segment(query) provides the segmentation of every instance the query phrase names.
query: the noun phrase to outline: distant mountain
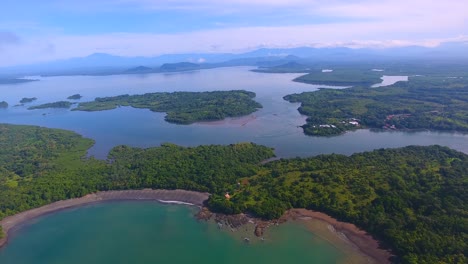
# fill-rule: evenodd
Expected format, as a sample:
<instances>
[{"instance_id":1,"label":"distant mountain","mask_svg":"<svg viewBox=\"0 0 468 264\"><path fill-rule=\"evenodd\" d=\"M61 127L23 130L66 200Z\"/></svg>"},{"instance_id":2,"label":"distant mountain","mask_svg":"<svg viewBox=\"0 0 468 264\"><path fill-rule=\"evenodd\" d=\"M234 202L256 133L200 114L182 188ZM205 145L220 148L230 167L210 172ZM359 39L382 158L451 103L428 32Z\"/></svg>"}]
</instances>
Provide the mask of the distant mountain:
<instances>
[{"instance_id":1,"label":"distant mountain","mask_svg":"<svg viewBox=\"0 0 468 264\"><path fill-rule=\"evenodd\" d=\"M443 44L434 48L430 48L418 46L401 47L397 48L375 49L366 48L354 49L344 47L328 48L301 47L295 48L263 48L241 54L223 53L201 53L169 54L152 57L124 57L101 53L97 53L84 57L68 59L36 64L4 68L0 68L0 75L8 76L33 75L57 75L86 74L101 75L108 74L142 72L186 70L201 68L209 68L227 66L249 66L272 67L294 61L306 64L325 62L387 61L391 60L412 59L430 60L435 59L468 59L468 44L464 42L454 42Z\"/></svg>"},{"instance_id":2,"label":"distant mountain","mask_svg":"<svg viewBox=\"0 0 468 264\"><path fill-rule=\"evenodd\" d=\"M200 69L200 65L198 64L187 62L180 62L178 63L166 63L162 65L159 69L162 71L170 71L168 72L175 71L183 71Z\"/></svg>"},{"instance_id":3,"label":"distant mountain","mask_svg":"<svg viewBox=\"0 0 468 264\"><path fill-rule=\"evenodd\" d=\"M137 67L131 68L126 70L125 73L148 73L153 71L153 69L149 67L143 66L139 66Z\"/></svg>"}]
</instances>

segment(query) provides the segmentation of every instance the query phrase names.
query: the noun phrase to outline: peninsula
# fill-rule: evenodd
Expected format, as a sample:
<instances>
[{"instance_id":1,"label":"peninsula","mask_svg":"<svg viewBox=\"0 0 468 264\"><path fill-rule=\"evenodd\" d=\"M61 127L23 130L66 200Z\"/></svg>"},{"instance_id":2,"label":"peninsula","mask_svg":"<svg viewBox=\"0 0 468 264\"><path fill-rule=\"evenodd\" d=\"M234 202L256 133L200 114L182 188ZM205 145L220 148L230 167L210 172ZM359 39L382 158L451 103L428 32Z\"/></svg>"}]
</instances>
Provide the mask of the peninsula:
<instances>
[{"instance_id":1,"label":"peninsula","mask_svg":"<svg viewBox=\"0 0 468 264\"><path fill-rule=\"evenodd\" d=\"M261 161L275 156L272 149L251 143L234 144L226 146L211 145L185 148L171 144L145 149L122 146L115 147L110 153L107 161L83 158L93 141L68 131L30 126L0 125L0 171L0 219L58 201L81 197L101 191L137 189L180 189L211 193L206 205L211 211L226 214L248 213L264 219L280 218L290 208L306 208L325 213L338 220L349 222L366 231L394 253L397 262L406 263L421 262L464 263L467 246L465 242L464 224L466 220L464 212L468 203L464 188L468 175L468 155L440 146L419 147L413 146L395 149L383 149L346 156L333 154L307 158L285 159L270 162L262 165Z\"/></svg>"},{"instance_id":2,"label":"peninsula","mask_svg":"<svg viewBox=\"0 0 468 264\"><path fill-rule=\"evenodd\" d=\"M283 98L290 102L300 102L299 112L308 116L306 123L303 127L305 135L326 136L338 135L347 131L363 128L367 128L391 130L424 130L468 132L468 81L462 78L430 77L417 77L410 77L408 82L399 82L390 86L376 88L362 87L354 87L346 89L320 89L319 91L288 95Z\"/></svg>"}]
</instances>

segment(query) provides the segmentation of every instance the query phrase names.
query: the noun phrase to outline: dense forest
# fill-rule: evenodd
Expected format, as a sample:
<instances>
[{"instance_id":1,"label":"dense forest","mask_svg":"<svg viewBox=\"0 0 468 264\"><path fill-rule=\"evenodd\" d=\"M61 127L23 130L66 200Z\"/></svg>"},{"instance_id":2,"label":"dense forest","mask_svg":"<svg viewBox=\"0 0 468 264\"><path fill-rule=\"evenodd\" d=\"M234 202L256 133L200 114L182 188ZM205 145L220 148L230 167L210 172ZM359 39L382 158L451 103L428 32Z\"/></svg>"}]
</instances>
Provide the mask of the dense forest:
<instances>
[{"instance_id":1,"label":"dense forest","mask_svg":"<svg viewBox=\"0 0 468 264\"><path fill-rule=\"evenodd\" d=\"M83 97L79 94L76 94L72 95L68 97L67 98L67 99L72 100L78 100L82 98Z\"/></svg>"},{"instance_id":2,"label":"dense forest","mask_svg":"<svg viewBox=\"0 0 468 264\"><path fill-rule=\"evenodd\" d=\"M57 101L59 102L48 103L35 106L32 106L27 109L30 110L43 109L52 108L63 108L67 109L71 107L72 103L71 103L67 101Z\"/></svg>"},{"instance_id":3,"label":"dense forest","mask_svg":"<svg viewBox=\"0 0 468 264\"><path fill-rule=\"evenodd\" d=\"M334 86L370 86L370 85L382 82L381 73L368 70L366 71L361 70L343 69L335 69L329 72L322 72L322 70L314 70L307 74L296 78L293 81L306 83L311 84L327 85Z\"/></svg>"},{"instance_id":4,"label":"dense forest","mask_svg":"<svg viewBox=\"0 0 468 264\"><path fill-rule=\"evenodd\" d=\"M283 98L292 102L301 102L300 112L308 116L307 123L303 126L305 134L323 136L340 134L346 131L359 128L398 129L424 129L446 131L468 132L468 78L420 77L410 77L409 82L399 82L390 86L376 88L356 87L338 90L324 89L314 92L307 92L299 94L288 95Z\"/></svg>"},{"instance_id":5,"label":"dense forest","mask_svg":"<svg viewBox=\"0 0 468 264\"><path fill-rule=\"evenodd\" d=\"M141 95L123 95L111 97L96 98L95 101L80 103L78 107L72 110L83 111L99 111L113 109L120 106L131 106L137 108L144 108L156 112L167 112L165 120L172 123L184 124L188 124L200 121L208 121L221 120L228 117L235 117L249 114L254 112L263 106L253 100L255 93L241 90L235 90L231 91L193 92L155 93L149 93Z\"/></svg>"},{"instance_id":6,"label":"dense forest","mask_svg":"<svg viewBox=\"0 0 468 264\"><path fill-rule=\"evenodd\" d=\"M286 210L293 207L313 209L327 213L336 218L353 223L368 231L394 251L397 257L393 262L410 263L466 263L468 228L468 155L441 146L419 147L413 146L396 149L383 149L346 156L342 155L322 155L310 158L283 159L262 165L261 161L275 156L272 149L250 143L235 144L224 146L211 145L187 148L169 144L147 149L119 146L111 150L107 161L84 158L86 151L94 142L69 131L28 126L0 125L0 218L59 200L78 197L100 190L136 189L145 188L186 189L213 193L206 205L212 210L227 213L247 212L268 219L279 217ZM223 195L228 192L232 195L228 201Z\"/></svg>"},{"instance_id":7,"label":"dense forest","mask_svg":"<svg viewBox=\"0 0 468 264\"><path fill-rule=\"evenodd\" d=\"M24 99L23 97L20 101L21 104L33 102L34 101L38 99L35 97L27 98L26 96Z\"/></svg>"}]
</instances>

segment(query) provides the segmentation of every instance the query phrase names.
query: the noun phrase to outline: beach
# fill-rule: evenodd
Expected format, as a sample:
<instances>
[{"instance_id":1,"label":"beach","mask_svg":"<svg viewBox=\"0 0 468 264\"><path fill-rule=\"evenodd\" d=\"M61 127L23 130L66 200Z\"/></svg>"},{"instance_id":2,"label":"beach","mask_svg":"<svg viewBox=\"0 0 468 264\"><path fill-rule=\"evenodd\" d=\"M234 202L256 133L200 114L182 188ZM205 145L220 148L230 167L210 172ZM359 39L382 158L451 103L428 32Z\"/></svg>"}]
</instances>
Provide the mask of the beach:
<instances>
[{"instance_id":1,"label":"beach","mask_svg":"<svg viewBox=\"0 0 468 264\"><path fill-rule=\"evenodd\" d=\"M257 236L262 237L264 232L272 225L280 224L289 221L293 221L305 225L310 232L322 239L326 240L343 252L346 256L342 263L390 263L389 258L392 256L390 252L379 248L379 242L374 239L366 232L349 223L339 221L323 213L304 209L289 209L281 218L276 220L266 221L243 214L231 216L211 213L208 209L203 208L203 204L209 197L209 193L204 193L182 190L159 190L145 189L143 190L106 191L90 194L83 197L65 200L56 202L7 217L0 221L6 236L0 240L0 247L4 246L8 240L8 235L13 229L25 224L29 221L37 217L70 208L91 204L110 201L147 200L158 201L164 203L173 203L198 206L202 208L199 214L197 218L207 220L211 218L219 222L227 223L234 228L239 229L244 225L251 224L253 228L249 230ZM201 218L200 214L204 214Z\"/></svg>"},{"instance_id":2,"label":"beach","mask_svg":"<svg viewBox=\"0 0 468 264\"><path fill-rule=\"evenodd\" d=\"M100 202L126 200L151 200L164 202L189 204L197 206L203 206L203 202L208 199L209 194L205 193L182 190L158 190L145 189L141 190L108 191L99 192L87 195L83 197L59 201L37 208L25 211L5 218L0 221L0 225L1 225L5 234L4 238L0 239L0 247L4 246L7 242L9 232L14 228L20 226L37 217L66 209Z\"/></svg>"}]
</instances>

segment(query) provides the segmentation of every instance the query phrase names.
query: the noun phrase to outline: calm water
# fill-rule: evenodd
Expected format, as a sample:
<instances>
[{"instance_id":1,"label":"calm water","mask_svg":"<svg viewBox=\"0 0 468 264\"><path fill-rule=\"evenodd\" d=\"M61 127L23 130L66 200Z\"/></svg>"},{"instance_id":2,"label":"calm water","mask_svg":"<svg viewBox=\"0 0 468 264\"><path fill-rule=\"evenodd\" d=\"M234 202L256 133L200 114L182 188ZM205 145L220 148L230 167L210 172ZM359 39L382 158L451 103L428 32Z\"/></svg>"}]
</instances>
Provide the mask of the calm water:
<instances>
[{"instance_id":1,"label":"calm water","mask_svg":"<svg viewBox=\"0 0 468 264\"><path fill-rule=\"evenodd\" d=\"M40 81L18 85L0 85L0 101L6 100L10 105L8 109L0 111L0 123L27 124L72 130L97 141L90 154L103 159L112 147L122 144L144 147L157 146L164 142L170 142L186 146L194 146L204 144L226 144L249 141L275 148L279 157L309 156L326 153L336 153L349 154L379 148L437 144L447 146L468 153L468 135L452 133L422 132L409 133L399 132L375 132L360 130L336 137L326 138L305 136L299 126L305 124L305 117L298 113L299 104L292 104L281 99L288 94L315 90L324 87L291 82L298 74L266 74L251 72L245 67L240 67L171 74L53 77L44 78ZM217 263L287 263L335 263L342 255L334 247L319 239L299 225L285 225L273 230L267 242L248 245L228 233L217 230L215 225L198 222L192 217L195 209L182 206L165 206L145 202L137 203L103 204L66 211L43 217L16 232L7 246L0 251L0 263ZM89 101L96 97L166 91L206 91L241 89L257 92L256 99L265 107L248 117L218 122L188 125L174 125L164 121L164 113L154 113L147 110L127 107L101 112L74 112L67 110L51 109L30 111L25 108L32 105L63 100L72 94L79 93L84 96L80 101ZM27 105L14 107L22 97L38 97L37 101ZM387 78L384 82L393 81Z\"/></svg>"},{"instance_id":2,"label":"calm water","mask_svg":"<svg viewBox=\"0 0 468 264\"><path fill-rule=\"evenodd\" d=\"M124 202L93 205L65 211L51 215L44 216L17 231L7 247L0 250L0 264L43 264L120 263L228 263L236 264L243 263L335 263L343 257L342 253L326 242L315 237L302 226L289 224L271 228L266 241L247 244L227 231L218 230L217 225L197 221L193 216L195 209L190 207L177 205L162 205L155 202Z\"/></svg>"},{"instance_id":3,"label":"calm water","mask_svg":"<svg viewBox=\"0 0 468 264\"><path fill-rule=\"evenodd\" d=\"M383 132L375 133L364 129L337 137L327 138L305 136L299 126L305 124L305 116L301 116L297 110L300 104L291 104L281 98L287 94L318 90L318 86L291 82L299 74L267 74L251 72L248 67L237 67L168 74L53 77L44 78L40 81L18 85L0 85L0 101L5 100L11 105L8 109L0 111L0 123L29 124L72 130L97 141L89 153L99 158L105 158L109 150L114 146L122 144L143 147L158 146L166 141L186 146L194 146L204 144L228 144L249 141L275 148L278 156L282 157L309 156L326 153L335 153L348 154L385 147L398 147L410 145L423 145L440 144L468 153L468 135L449 133L427 132L410 133L400 132ZM243 89L256 92L256 100L265 107L248 117L205 124L181 125L170 124L164 121L164 113L155 113L148 110L125 107L110 111L94 112L74 112L67 110L51 109L28 111L27 106L66 99L70 95L77 93L83 95L82 101L89 101L97 97L127 94L140 94L151 92L232 90ZM23 106L13 107L22 97L38 97L37 101Z\"/></svg>"}]
</instances>

